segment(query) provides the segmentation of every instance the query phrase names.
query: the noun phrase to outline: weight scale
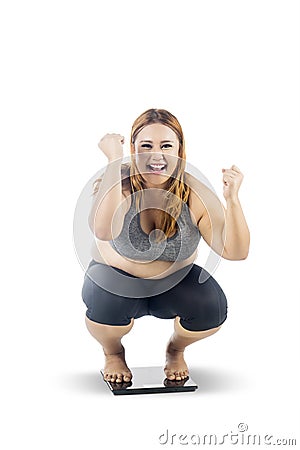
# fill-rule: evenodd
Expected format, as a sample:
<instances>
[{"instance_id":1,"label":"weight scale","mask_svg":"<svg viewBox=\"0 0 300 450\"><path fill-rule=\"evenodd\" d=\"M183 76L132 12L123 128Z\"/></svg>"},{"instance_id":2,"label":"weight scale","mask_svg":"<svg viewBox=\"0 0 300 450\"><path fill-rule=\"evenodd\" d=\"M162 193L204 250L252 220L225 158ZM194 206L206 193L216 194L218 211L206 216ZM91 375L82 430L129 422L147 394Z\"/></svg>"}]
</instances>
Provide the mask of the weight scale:
<instances>
[{"instance_id":1,"label":"weight scale","mask_svg":"<svg viewBox=\"0 0 300 450\"><path fill-rule=\"evenodd\" d=\"M165 375L163 367L138 367L130 369L133 376L131 382L115 383L104 380L111 392L115 395L149 394L179 392L190 392L195 391L198 387L196 383L189 377L183 380L178 381L174 380L168 380ZM103 371L101 370L102 378L103 376Z\"/></svg>"}]
</instances>

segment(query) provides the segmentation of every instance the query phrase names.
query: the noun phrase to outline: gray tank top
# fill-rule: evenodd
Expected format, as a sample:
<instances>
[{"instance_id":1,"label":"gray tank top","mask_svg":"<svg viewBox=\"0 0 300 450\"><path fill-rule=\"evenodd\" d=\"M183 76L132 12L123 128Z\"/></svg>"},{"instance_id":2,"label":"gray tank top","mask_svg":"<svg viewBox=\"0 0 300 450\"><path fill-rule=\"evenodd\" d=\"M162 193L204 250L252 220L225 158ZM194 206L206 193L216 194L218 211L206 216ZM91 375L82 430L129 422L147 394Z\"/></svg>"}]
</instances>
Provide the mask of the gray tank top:
<instances>
[{"instance_id":1,"label":"gray tank top","mask_svg":"<svg viewBox=\"0 0 300 450\"><path fill-rule=\"evenodd\" d=\"M149 235L142 230L140 223L140 217L135 206L135 194L130 197L132 199L130 208L125 216L122 230L118 237L109 241L110 245L122 256L135 260L154 261L152 260L175 261L181 261L190 257L196 249L199 243L201 236L200 232L197 226L193 224L190 214L188 205L182 201L182 208L181 213L177 221L178 229L176 234L160 242L155 242L155 233L164 233L160 230L153 230Z\"/></svg>"}]
</instances>

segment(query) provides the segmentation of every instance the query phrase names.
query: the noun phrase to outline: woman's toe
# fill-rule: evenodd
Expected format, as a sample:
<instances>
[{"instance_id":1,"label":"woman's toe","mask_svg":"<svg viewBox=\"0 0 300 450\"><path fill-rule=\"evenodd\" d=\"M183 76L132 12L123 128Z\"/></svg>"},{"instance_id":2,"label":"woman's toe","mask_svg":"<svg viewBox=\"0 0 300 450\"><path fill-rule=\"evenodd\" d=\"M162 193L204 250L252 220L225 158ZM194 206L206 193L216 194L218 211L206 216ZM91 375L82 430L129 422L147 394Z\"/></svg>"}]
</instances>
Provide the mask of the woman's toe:
<instances>
[{"instance_id":1,"label":"woman's toe","mask_svg":"<svg viewBox=\"0 0 300 450\"><path fill-rule=\"evenodd\" d=\"M166 372L168 373L166 374L168 379L171 380L175 380L175 378L176 378L174 373L170 372Z\"/></svg>"},{"instance_id":2,"label":"woman's toe","mask_svg":"<svg viewBox=\"0 0 300 450\"><path fill-rule=\"evenodd\" d=\"M116 376L116 382L121 383L123 381L123 377L122 373L117 373Z\"/></svg>"}]
</instances>

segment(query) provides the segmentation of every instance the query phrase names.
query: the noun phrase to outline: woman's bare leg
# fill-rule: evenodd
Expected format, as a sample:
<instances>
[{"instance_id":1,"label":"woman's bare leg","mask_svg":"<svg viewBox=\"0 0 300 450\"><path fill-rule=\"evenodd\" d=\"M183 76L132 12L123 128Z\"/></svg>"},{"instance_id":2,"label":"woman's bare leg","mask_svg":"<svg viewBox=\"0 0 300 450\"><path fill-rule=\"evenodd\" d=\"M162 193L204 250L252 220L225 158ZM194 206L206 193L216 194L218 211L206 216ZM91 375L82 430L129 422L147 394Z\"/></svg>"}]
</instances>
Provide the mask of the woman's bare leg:
<instances>
[{"instance_id":1,"label":"woman's bare leg","mask_svg":"<svg viewBox=\"0 0 300 450\"><path fill-rule=\"evenodd\" d=\"M121 342L122 337L130 331L134 323L134 319L132 319L130 324L126 326L114 326L102 324L92 321L86 317L85 319L87 328L92 336L100 343L103 348L105 358L104 377L106 381L117 382L117 383L128 382L132 379L132 374L127 365L125 359L125 350Z\"/></svg>"},{"instance_id":2,"label":"woman's bare leg","mask_svg":"<svg viewBox=\"0 0 300 450\"><path fill-rule=\"evenodd\" d=\"M210 336L218 331L222 326L208 330L204 331L190 331L183 328L179 322L180 318L177 316L174 322L174 332L169 341L167 346L166 355L166 360L165 371L166 377L170 380L184 380L188 375L188 368L185 362L183 355L185 348L189 345L195 342Z\"/></svg>"}]
</instances>

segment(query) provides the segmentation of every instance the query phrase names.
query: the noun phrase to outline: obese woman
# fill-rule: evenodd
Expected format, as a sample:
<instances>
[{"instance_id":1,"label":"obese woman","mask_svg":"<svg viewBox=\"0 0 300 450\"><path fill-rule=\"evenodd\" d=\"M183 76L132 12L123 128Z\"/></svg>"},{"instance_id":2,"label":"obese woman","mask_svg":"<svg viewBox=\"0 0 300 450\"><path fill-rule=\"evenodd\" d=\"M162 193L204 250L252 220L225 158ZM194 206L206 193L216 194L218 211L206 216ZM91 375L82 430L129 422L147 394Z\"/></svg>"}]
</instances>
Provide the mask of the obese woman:
<instances>
[{"instance_id":1,"label":"obese woman","mask_svg":"<svg viewBox=\"0 0 300 450\"><path fill-rule=\"evenodd\" d=\"M147 315L165 319L174 319L174 332L167 343L165 373L168 380L185 380L188 376L188 368L184 358L184 351L187 346L217 332L227 318L227 300L220 286L212 276L194 262L197 256L197 249L201 236L217 255L229 260L243 260L248 256L250 236L238 195L243 176L238 167L234 165L222 171L225 208L211 189L186 171L186 157L184 137L180 123L174 115L164 109L148 109L133 122L130 144L130 163L123 163L123 153L124 137L118 134L107 134L99 141L99 148L107 158L107 166L102 178L94 181L93 201L89 217L89 225L95 237L91 260L85 274L82 292L83 299L87 307L86 324L90 333L102 346L105 358L104 379L114 383L130 382L132 375L126 363L122 337L132 329L135 319Z\"/></svg>"}]
</instances>

